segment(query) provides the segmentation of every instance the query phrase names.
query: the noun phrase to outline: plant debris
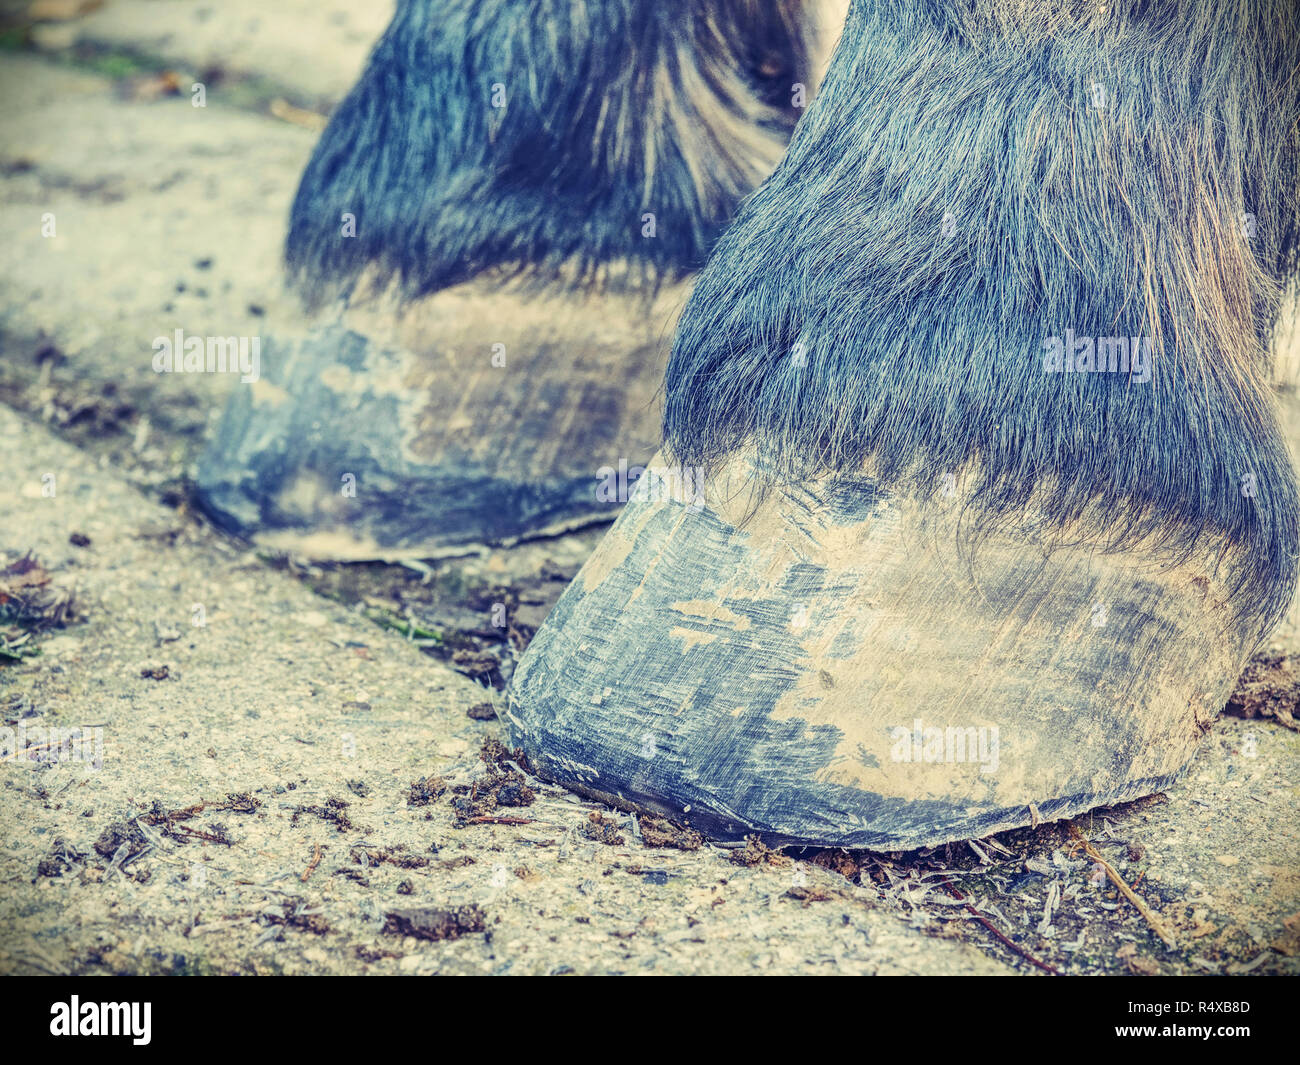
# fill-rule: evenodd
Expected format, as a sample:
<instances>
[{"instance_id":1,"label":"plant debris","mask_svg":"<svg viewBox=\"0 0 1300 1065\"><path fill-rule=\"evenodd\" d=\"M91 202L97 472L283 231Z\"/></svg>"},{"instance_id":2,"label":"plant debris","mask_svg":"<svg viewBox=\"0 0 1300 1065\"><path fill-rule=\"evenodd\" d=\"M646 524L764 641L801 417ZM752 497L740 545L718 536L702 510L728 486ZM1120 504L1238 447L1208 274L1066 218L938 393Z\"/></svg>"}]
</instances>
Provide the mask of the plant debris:
<instances>
[{"instance_id":1,"label":"plant debris","mask_svg":"<svg viewBox=\"0 0 1300 1065\"><path fill-rule=\"evenodd\" d=\"M56 838L51 847L49 855L39 861L37 869L37 877L57 877L62 876L64 872L73 868L77 864L84 860L86 854L61 838Z\"/></svg>"},{"instance_id":2,"label":"plant debris","mask_svg":"<svg viewBox=\"0 0 1300 1065\"><path fill-rule=\"evenodd\" d=\"M410 786L407 801L408 807L419 807L426 806L432 803L447 791L448 785L444 778L436 776L426 776L414 782Z\"/></svg>"},{"instance_id":3,"label":"plant debris","mask_svg":"<svg viewBox=\"0 0 1300 1065\"><path fill-rule=\"evenodd\" d=\"M451 806L456 812L456 828L473 823L484 823L483 819L499 820L492 816L499 807L517 808L530 805L536 800L536 792L529 786L525 773L527 762L521 750L510 751L497 740L489 738L484 743L479 755L486 768L484 775L471 783L452 786Z\"/></svg>"},{"instance_id":4,"label":"plant debris","mask_svg":"<svg viewBox=\"0 0 1300 1065\"><path fill-rule=\"evenodd\" d=\"M838 874L850 880L858 876L861 868L857 860L847 851L840 849L828 849L817 852L809 860L811 864Z\"/></svg>"},{"instance_id":5,"label":"plant debris","mask_svg":"<svg viewBox=\"0 0 1300 1065\"><path fill-rule=\"evenodd\" d=\"M0 658L15 661L38 653L30 637L85 619L78 613L74 592L56 588L47 569L29 552L8 562L0 571Z\"/></svg>"},{"instance_id":6,"label":"plant debris","mask_svg":"<svg viewBox=\"0 0 1300 1065\"><path fill-rule=\"evenodd\" d=\"M639 820L640 838L644 844L650 847L663 847L691 851L699 850L703 843L703 837L692 829L677 824L668 819L651 815L640 815Z\"/></svg>"},{"instance_id":7,"label":"plant debris","mask_svg":"<svg viewBox=\"0 0 1300 1065\"><path fill-rule=\"evenodd\" d=\"M290 820L291 825L297 825L300 818L306 814L315 816L329 824L333 824L339 833L368 831L354 824L346 812L351 805L348 801L336 798L329 798L323 806L297 806Z\"/></svg>"},{"instance_id":8,"label":"plant debris","mask_svg":"<svg viewBox=\"0 0 1300 1065\"><path fill-rule=\"evenodd\" d=\"M746 836L744 847L733 850L729 853L729 860L737 864L752 867L762 864L783 867L789 866L792 862L791 858L767 846L756 836Z\"/></svg>"},{"instance_id":9,"label":"plant debris","mask_svg":"<svg viewBox=\"0 0 1300 1065\"><path fill-rule=\"evenodd\" d=\"M105 828L93 846L97 853L119 866L127 864L150 846L149 840L135 821L118 821L112 823Z\"/></svg>"},{"instance_id":10,"label":"plant debris","mask_svg":"<svg viewBox=\"0 0 1300 1065\"><path fill-rule=\"evenodd\" d=\"M816 887L808 885L794 885L785 892L785 897L801 901L806 906L813 902L831 900L837 897L842 897L843 892L832 892L820 887Z\"/></svg>"},{"instance_id":11,"label":"plant debris","mask_svg":"<svg viewBox=\"0 0 1300 1065\"><path fill-rule=\"evenodd\" d=\"M625 838L619 831L620 826L618 821L598 811L594 811L589 814L587 822L582 825L580 831L584 837L605 845L614 846L620 846L625 844Z\"/></svg>"},{"instance_id":12,"label":"plant debris","mask_svg":"<svg viewBox=\"0 0 1300 1065\"><path fill-rule=\"evenodd\" d=\"M1290 729L1300 731L1295 715L1300 705L1300 668L1290 654L1264 653L1252 657L1224 708L1224 713L1246 719L1265 718L1272 719Z\"/></svg>"},{"instance_id":13,"label":"plant debris","mask_svg":"<svg viewBox=\"0 0 1300 1065\"><path fill-rule=\"evenodd\" d=\"M1103 868L1106 874L1114 883L1121 894L1130 901L1169 949L1176 949L1177 944L1169 931L1160 919L1150 908L1129 886L1113 867L1096 850L1092 843L1083 836L1075 825L1070 825L1072 834L1079 842L1089 857Z\"/></svg>"},{"instance_id":14,"label":"plant debris","mask_svg":"<svg viewBox=\"0 0 1300 1065\"><path fill-rule=\"evenodd\" d=\"M486 649L462 649L454 652L451 659L452 667L457 671L476 679L498 679L501 662L500 656Z\"/></svg>"},{"instance_id":15,"label":"plant debris","mask_svg":"<svg viewBox=\"0 0 1300 1065\"><path fill-rule=\"evenodd\" d=\"M486 914L480 906L471 905L445 909L429 907L393 910L385 914L384 932L393 935L409 935L432 941L455 940L466 934L486 931Z\"/></svg>"},{"instance_id":16,"label":"plant debris","mask_svg":"<svg viewBox=\"0 0 1300 1065\"><path fill-rule=\"evenodd\" d=\"M390 864L403 869L425 868L433 864L431 859L407 852L405 846L400 844L389 848L379 848L361 845L353 847L350 852L351 860L356 864L368 867L383 864Z\"/></svg>"},{"instance_id":17,"label":"plant debris","mask_svg":"<svg viewBox=\"0 0 1300 1065\"><path fill-rule=\"evenodd\" d=\"M235 842L221 825L209 822L206 831L196 830L182 823L193 819L205 811L214 811L244 813L255 813L262 805L260 800L246 793L228 793L226 799L218 802L201 802L188 807L169 809L157 801L145 807L146 811L137 820L153 828L160 828L163 836L179 843L186 843L195 838L230 846Z\"/></svg>"},{"instance_id":18,"label":"plant debris","mask_svg":"<svg viewBox=\"0 0 1300 1065\"><path fill-rule=\"evenodd\" d=\"M333 930L319 911L305 909L305 902L300 899L286 899L281 904L281 912L267 911L261 915L263 922L270 927L291 928L310 932L316 935L324 935Z\"/></svg>"}]
</instances>

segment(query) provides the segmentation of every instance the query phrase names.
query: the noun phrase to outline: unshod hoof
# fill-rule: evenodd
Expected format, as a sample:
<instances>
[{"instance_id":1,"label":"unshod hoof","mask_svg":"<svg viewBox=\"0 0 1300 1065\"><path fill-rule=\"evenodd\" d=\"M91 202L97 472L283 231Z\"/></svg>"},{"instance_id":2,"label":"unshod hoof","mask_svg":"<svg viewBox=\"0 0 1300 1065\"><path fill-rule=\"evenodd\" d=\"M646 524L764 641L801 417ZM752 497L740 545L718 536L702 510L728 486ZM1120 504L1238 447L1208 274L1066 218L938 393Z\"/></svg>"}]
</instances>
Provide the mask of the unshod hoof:
<instances>
[{"instance_id":1,"label":"unshod hoof","mask_svg":"<svg viewBox=\"0 0 1300 1065\"><path fill-rule=\"evenodd\" d=\"M319 559L353 560L437 557L559 532L615 517L628 478L619 473L647 462L658 444L658 393L673 321L685 297L685 284L667 287L657 295L525 295L473 284L445 290L405 308L379 304L354 308L309 333L270 340L262 354L260 381L239 386L199 467L198 501L224 528L261 545Z\"/></svg>"},{"instance_id":2,"label":"unshod hoof","mask_svg":"<svg viewBox=\"0 0 1300 1065\"><path fill-rule=\"evenodd\" d=\"M964 526L961 492L940 490L927 500L879 490L871 478L824 480L753 496L748 463L735 459L705 485L705 502L676 488L683 476L648 477L533 641L514 676L507 715L512 738L542 775L607 801L682 818L719 839L758 834L769 842L894 850L929 846L1064 817L1162 790L1186 767L1257 637L1234 613L1212 555L1163 559L1158 552L1101 554L1061 531L1050 536L1028 515L975 536Z\"/></svg>"}]
</instances>

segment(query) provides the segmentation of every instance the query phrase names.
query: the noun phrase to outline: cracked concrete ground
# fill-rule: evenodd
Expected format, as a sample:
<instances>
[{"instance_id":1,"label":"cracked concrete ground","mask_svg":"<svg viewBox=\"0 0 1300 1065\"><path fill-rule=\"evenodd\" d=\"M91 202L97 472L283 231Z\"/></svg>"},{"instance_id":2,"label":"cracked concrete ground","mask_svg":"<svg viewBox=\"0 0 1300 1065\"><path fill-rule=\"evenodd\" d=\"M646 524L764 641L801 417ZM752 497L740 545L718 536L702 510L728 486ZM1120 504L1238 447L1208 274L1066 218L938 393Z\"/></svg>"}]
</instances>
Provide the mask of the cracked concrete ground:
<instances>
[{"instance_id":1,"label":"cracked concrete ground","mask_svg":"<svg viewBox=\"0 0 1300 1065\"><path fill-rule=\"evenodd\" d=\"M650 847L647 826L544 786L529 806L500 806L475 821L456 806L498 778L477 754L498 725L468 715L495 696L402 638L200 524L186 506L191 464L233 381L209 375L159 377L151 371L151 338L179 327L196 334L252 335L295 313L280 291L279 250L288 203L315 138L309 123L275 117L273 100L326 108L349 85L387 6L340 21L349 4L214 5L181 0L111 0L85 19L37 27L30 50L0 56L0 234L0 550L37 555L60 587L75 587L82 619L36 640L40 654L0 668L0 728L102 727L103 765L10 758L0 764L0 972L1041 972L1284 973L1300 969L1300 847L1293 812L1300 783L1300 737L1270 720L1219 719L1186 779L1165 796L1094 814L1079 825L1170 928L1178 947L1168 950L1056 825L1010 834L974 849L905 856L771 855ZM598 532L448 564L457 581L513 577L579 561ZM148 89L161 68L221 72L204 108ZM418 937L390 913L445 910L439 941ZM448 789L423 802L412 784L441 777ZM1276 646L1300 651L1294 614ZM236 95L233 85L261 78L267 85ZM104 55L133 57L105 74Z\"/></svg>"},{"instance_id":2,"label":"cracked concrete ground","mask_svg":"<svg viewBox=\"0 0 1300 1065\"><path fill-rule=\"evenodd\" d=\"M455 826L448 798L410 806L411 784L429 776L472 780L482 739L497 727L470 719L468 709L490 700L483 688L431 661L405 641L322 599L209 531L144 498L87 455L10 412L0 409L0 447L10 474L0 504L4 549L32 550L76 589L88 619L45 641L42 655L0 672L0 700L26 729L99 725L103 731L103 763L8 761L0 785L0 972L429 972L684 971L997 972L1005 967L969 945L931 939L852 897L856 889L841 881L835 899L812 904L789 896L789 867L740 868L713 851L652 850L624 829L625 847L592 841L582 833L596 807L550 788L527 807L498 809L527 823ZM170 811L221 801L233 794L251 797L255 811L203 813L191 821L195 834L165 839L127 865L94 849L113 825L130 825L159 803ZM388 913L411 908L476 906L485 913L485 932L437 943L381 931ZM312 928L267 922L287 905L321 921ZM815 868L809 881L823 886L840 878ZM52 859L57 875L39 875L41 859Z\"/></svg>"}]
</instances>

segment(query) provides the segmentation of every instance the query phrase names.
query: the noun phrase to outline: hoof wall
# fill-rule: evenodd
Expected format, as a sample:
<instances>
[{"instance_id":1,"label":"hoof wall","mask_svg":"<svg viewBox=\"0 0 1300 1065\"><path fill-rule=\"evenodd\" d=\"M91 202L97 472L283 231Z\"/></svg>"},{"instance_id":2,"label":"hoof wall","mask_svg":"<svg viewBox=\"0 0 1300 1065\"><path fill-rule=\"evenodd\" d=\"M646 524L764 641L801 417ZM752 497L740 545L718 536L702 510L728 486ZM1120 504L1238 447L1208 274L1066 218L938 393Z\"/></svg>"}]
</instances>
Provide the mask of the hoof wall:
<instances>
[{"instance_id":1,"label":"hoof wall","mask_svg":"<svg viewBox=\"0 0 1300 1065\"><path fill-rule=\"evenodd\" d=\"M534 638L512 681L507 718L513 739L543 776L619 804L682 818L717 839L756 834L773 843L903 850L978 837L1144 796L1167 787L1185 767L1250 651L1248 636L1236 630L1212 566L1045 547L1030 523L995 534L970 554L957 551L957 504L917 501L879 491L870 480L773 491L755 505L727 486L747 483L744 468L710 482L707 506L635 497Z\"/></svg>"},{"instance_id":2,"label":"hoof wall","mask_svg":"<svg viewBox=\"0 0 1300 1065\"><path fill-rule=\"evenodd\" d=\"M266 340L259 381L239 385L198 468L198 502L221 527L253 542L317 558L347 560L434 557L558 533L616 517L621 500L600 491L603 470L639 465L653 455L658 428L656 399L665 353L662 347L684 292L664 293L655 304L627 296L539 297L531 301L470 285L432 296L411 309L349 309L340 320L304 335Z\"/></svg>"}]
</instances>

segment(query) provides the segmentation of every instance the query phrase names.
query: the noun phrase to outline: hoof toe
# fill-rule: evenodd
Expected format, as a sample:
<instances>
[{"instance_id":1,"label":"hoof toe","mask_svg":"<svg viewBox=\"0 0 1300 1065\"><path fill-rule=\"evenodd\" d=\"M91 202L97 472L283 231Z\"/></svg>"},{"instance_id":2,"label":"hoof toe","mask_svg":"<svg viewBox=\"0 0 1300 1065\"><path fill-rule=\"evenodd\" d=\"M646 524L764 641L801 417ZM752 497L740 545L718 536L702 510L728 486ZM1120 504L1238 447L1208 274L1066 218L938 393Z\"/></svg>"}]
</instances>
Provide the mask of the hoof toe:
<instances>
[{"instance_id":1,"label":"hoof toe","mask_svg":"<svg viewBox=\"0 0 1300 1065\"><path fill-rule=\"evenodd\" d=\"M514 740L544 776L614 802L682 817L717 838L755 833L772 842L895 850L928 846L1063 817L1162 790L1182 772L1249 653L1252 636L1237 627L1209 555L1199 561L1105 554L1060 542L1046 544L1030 517L960 549L957 503L884 492L868 479L773 490L757 501L736 488L751 482L740 462L710 482L704 507L649 491L637 494L541 628L514 675L507 716Z\"/></svg>"}]
</instances>

